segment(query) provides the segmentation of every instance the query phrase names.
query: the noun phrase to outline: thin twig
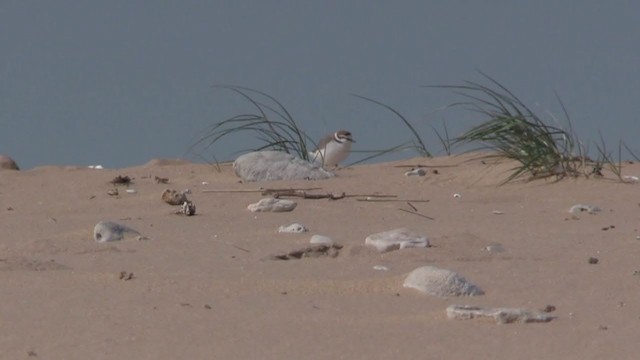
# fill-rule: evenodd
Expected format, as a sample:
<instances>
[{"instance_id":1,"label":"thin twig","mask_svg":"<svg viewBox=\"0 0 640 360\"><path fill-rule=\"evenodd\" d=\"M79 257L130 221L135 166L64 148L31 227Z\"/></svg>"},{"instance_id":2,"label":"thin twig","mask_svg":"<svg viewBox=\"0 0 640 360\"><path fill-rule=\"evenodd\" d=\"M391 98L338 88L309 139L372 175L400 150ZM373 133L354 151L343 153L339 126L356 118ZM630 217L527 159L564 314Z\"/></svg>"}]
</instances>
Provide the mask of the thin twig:
<instances>
[{"instance_id":1,"label":"thin twig","mask_svg":"<svg viewBox=\"0 0 640 360\"><path fill-rule=\"evenodd\" d=\"M417 212L413 212L405 209L398 209L398 210L406 212L412 214L429 219L430 220L435 220L435 219L426 215L421 214Z\"/></svg>"},{"instance_id":2,"label":"thin twig","mask_svg":"<svg viewBox=\"0 0 640 360\"><path fill-rule=\"evenodd\" d=\"M428 202L431 200L427 200L403 199L379 199L369 198L366 198L362 199L355 199L358 201L377 202Z\"/></svg>"}]
</instances>

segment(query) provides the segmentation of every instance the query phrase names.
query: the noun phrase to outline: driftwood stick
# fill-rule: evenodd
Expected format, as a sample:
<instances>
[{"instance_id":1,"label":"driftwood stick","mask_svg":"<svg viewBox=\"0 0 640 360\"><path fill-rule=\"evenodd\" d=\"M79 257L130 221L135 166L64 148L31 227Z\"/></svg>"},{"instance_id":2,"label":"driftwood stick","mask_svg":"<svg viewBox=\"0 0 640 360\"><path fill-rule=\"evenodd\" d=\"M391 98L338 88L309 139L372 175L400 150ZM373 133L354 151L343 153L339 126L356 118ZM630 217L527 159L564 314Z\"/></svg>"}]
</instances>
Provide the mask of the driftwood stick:
<instances>
[{"instance_id":1,"label":"driftwood stick","mask_svg":"<svg viewBox=\"0 0 640 360\"><path fill-rule=\"evenodd\" d=\"M345 198L345 193L337 194L330 193L318 194L312 194L305 191L297 190L285 190L287 191L282 191L267 193L263 192L262 195L271 195L277 198L282 196L295 197L300 197L306 199L325 199L336 200Z\"/></svg>"},{"instance_id":2,"label":"driftwood stick","mask_svg":"<svg viewBox=\"0 0 640 360\"><path fill-rule=\"evenodd\" d=\"M346 195L346 197L357 197L376 198L397 198L397 195L383 194L348 194L350 195Z\"/></svg>"},{"instance_id":3,"label":"driftwood stick","mask_svg":"<svg viewBox=\"0 0 640 360\"><path fill-rule=\"evenodd\" d=\"M203 193L234 193L255 192L259 192L263 193L266 192L289 191L300 190L304 191L317 190L322 189L319 187L312 188L301 188L295 189L291 188L281 189L268 189L263 188L251 189L212 189L202 190Z\"/></svg>"}]
</instances>

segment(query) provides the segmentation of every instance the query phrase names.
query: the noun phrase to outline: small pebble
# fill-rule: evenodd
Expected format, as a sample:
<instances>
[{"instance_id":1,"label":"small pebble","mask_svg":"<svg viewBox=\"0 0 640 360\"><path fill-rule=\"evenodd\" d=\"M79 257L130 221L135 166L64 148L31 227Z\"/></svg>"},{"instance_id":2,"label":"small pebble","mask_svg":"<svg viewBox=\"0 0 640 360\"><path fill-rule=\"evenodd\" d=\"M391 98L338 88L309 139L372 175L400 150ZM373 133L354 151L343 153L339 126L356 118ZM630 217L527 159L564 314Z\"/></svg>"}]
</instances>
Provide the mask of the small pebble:
<instances>
[{"instance_id":1,"label":"small pebble","mask_svg":"<svg viewBox=\"0 0 640 360\"><path fill-rule=\"evenodd\" d=\"M588 259L588 263L591 264L598 264L599 262L599 260L598 259L594 257L591 257Z\"/></svg>"}]
</instances>

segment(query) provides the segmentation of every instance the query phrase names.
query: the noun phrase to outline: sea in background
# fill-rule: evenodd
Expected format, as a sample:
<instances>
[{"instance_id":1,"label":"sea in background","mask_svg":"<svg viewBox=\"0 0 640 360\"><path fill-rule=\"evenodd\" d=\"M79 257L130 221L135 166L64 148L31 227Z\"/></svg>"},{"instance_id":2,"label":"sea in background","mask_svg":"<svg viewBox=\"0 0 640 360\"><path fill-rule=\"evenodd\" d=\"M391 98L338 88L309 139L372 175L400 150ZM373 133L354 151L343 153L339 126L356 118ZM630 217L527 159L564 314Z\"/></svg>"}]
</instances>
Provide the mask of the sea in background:
<instances>
[{"instance_id":1,"label":"sea in background","mask_svg":"<svg viewBox=\"0 0 640 360\"><path fill-rule=\"evenodd\" d=\"M185 157L197 162L230 160L244 151L261 145L254 136L246 135L225 139L211 148L195 153L189 149L215 123L240 114L255 113L253 106L238 94L214 85L238 85L262 91L277 99L309 135L317 139L340 128L351 130L357 142L347 164L368 156L361 151L386 149L414 139L412 134L391 111L352 95L365 96L391 106L411 122L434 155L446 153L433 128L454 138L483 119L476 114L447 107L462 99L451 90L425 87L429 85L455 85L470 81L489 85L481 70L514 92L530 108L550 121L568 126L558 96L568 111L576 135L592 154L602 139L615 157L621 140L639 155L638 95L640 91L640 22L640 3L590 1L517 3L509 1L470 2L376 1L359 2L285 1L226 1L206 2L189 0L162 4L154 1L118 2L88 1L59 1L43 2L3 1L0 8L0 153L13 157L23 169L50 164L73 165L101 165L112 168L137 165L159 157ZM416 152L406 151L371 160L379 161L416 156ZM622 157L632 157L625 149Z\"/></svg>"}]
</instances>

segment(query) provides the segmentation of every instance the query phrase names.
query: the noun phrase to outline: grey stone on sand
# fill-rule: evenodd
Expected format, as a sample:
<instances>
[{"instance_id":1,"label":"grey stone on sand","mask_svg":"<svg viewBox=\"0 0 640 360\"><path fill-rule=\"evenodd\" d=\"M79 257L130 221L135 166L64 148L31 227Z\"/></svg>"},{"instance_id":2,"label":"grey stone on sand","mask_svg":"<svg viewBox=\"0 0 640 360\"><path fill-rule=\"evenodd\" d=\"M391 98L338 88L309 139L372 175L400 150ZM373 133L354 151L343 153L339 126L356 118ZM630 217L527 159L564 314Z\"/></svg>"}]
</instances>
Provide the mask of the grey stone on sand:
<instances>
[{"instance_id":1,"label":"grey stone on sand","mask_svg":"<svg viewBox=\"0 0 640 360\"><path fill-rule=\"evenodd\" d=\"M423 266L412 271L406 278L403 285L404 287L413 288L429 295L433 295L442 297L453 296L468 296L483 295L484 291L455 272L445 269L438 268L431 266Z\"/></svg>"},{"instance_id":2,"label":"grey stone on sand","mask_svg":"<svg viewBox=\"0 0 640 360\"><path fill-rule=\"evenodd\" d=\"M478 318L486 318L494 320L497 324L520 323L533 323L548 322L554 319L554 317L545 313L519 308L485 308L476 306L458 305L450 305L446 310L447 316L449 319L458 320L466 320Z\"/></svg>"},{"instance_id":3,"label":"grey stone on sand","mask_svg":"<svg viewBox=\"0 0 640 360\"><path fill-rule=\"evenodd\" d=\"M184 192L179 192L173 189L165 189L161 195L161 199L165 202L171 205L182 205L186 202L188 201L188 200Z\"/></svg>"},{"instance_id":4,"label":"grey stone on sand","mask_svg":"<svg viewBox=\"0 0 640 360\"><path fill-rule=\"evenodd\" d=\"M334 240L329 237L322 235L321 235L316 234L311 237L310 242L311 244L322 245L326 245L330 246L334 244Z\"/></svg>"},{"instance_id":5,"label":"grey stone on sand","mask_svg":"<svg viewBox=\"0 0 640 360\"><path fill-rule=\"evenodd\" d=\"M126 234L141 235L138 231L133 229L128 226L109 221L101 221L95 225L93 237L95 241L103 243L108 242L122 240Z\"/></svg>"},{"instance_id":6,"label":"grey stone on sand","mask_svg":"<svg viewBox=\"0 0 640 360\"><path fill-rule=\"evenodd\" d=\"M294 223L287 226L280 226L278 231L281 233L303 233L308 231L308 229L303 225L298 223Z\"/></svg>"},{"instance_id":7,"label":"grey stone on sand","mask_svg":"<svg viewBox=\"0 0 640 360\"><path fill-rule=\"evenodd\" d=\"M11 157L3 155L0 155L0 170L19 170L19 168L17 164Z\"/></svg>"},{"instance_id":8,"label":"grey stone on sand","mask_svg":"<svg viewBox=\"0 0 640 360\"><path fill-rule=\"evenodd\" d=\"M590 214L594 214L599 212L602 210L598 207L593 205L583 204L577 204L572 206L569 210L569 212L575 214L583 212L586 212Z\"/></svg>"},{"instance_id":9,"label":"grey stone on sand","mask_svg":"<svg viewBox=\"0 0 640 360\"><path fill-rule=\"evenodd\" d=\"M406 228L399 228L397 229L391 230L370 235L365 239L365 244L375 247L380 252L386 252L399 249L420 247L424 248L430 246L428 238L421 234Z\"/></svg>"},{"instance_id":10,"label":"grey stone on sand","mask_svg":"<svg viewBox=\"0 0 640 360\"><path fill-rule=\"evenodd\" d=\"M279 151L259 151L245 154L240 156L234 161L233 168L236 175L246 181L296 180L319 180L333 177L335 174L325 170L318 165L306 161L287 153Z\"/></svg>"},{"instance_id":11,"label":"grey stone on sand","mask_svg":"<svg viewBox=\"0 0 640 360\"><path fill-rule=\"evenodd\" d=\"M259 202L252 204L248 205L248 209L252 212L288 212L293 210L297 205L297 203L291 200L284 199L268 198L262 198Z\"/></svg>"}]
</instances>

